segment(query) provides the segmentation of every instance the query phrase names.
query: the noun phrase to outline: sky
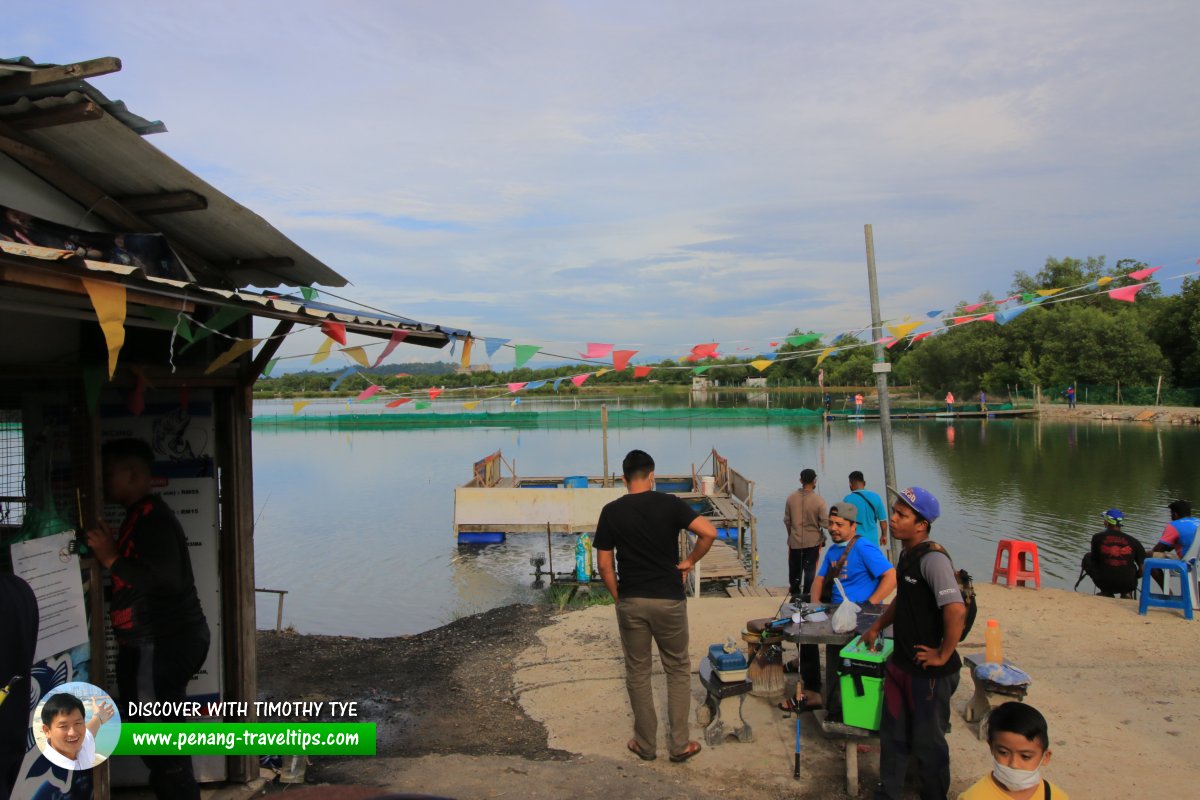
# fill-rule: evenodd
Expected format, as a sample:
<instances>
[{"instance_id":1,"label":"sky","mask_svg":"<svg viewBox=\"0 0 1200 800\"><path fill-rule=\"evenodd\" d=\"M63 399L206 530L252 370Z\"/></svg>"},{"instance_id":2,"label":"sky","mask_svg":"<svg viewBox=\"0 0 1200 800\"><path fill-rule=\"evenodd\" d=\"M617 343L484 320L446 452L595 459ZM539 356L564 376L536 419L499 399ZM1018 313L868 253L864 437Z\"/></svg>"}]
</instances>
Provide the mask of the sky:
<instances>
[{"instance_id":1,"label":"sky","mask_svg":"<svg viewBox=\"0 0 1200 800\"><path fill-rule=\"evenodd\" d=\"M1163 267L1162 277L1196 269L1200 120L1200 4L1185 2L806 2L233 2L184 3L92 1L22 4L6 11L4 54L58 64L117 55L124 70L91 80L102 92L169 128L149 141L258 214L351 281L334 294L417 319L569 353L599 341L658 357L684 354L694 343L718 341L727 354L760 350L794 329L835 332L870 322L863 225L873 225L883 316L897 318L1008 290L1014 270L1037 271L1049 256L1132 258ZM446 352L405 346L389 360L446 359ZM321 334L292 336L282 354L313 352Z\"/></svg>"}]
</instances>

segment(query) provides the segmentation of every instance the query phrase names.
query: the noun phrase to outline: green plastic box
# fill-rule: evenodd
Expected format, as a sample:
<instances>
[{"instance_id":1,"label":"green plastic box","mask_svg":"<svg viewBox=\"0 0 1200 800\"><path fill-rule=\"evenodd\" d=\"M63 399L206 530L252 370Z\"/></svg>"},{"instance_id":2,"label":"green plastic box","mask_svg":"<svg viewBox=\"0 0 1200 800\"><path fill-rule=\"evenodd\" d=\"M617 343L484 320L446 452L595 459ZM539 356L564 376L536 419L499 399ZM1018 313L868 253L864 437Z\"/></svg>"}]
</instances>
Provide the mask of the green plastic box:
<instances>
[{"instance_id":1,"label":"green plastic box","mask_svg":"<svg viewBox=\"0 0 1200 800\"><path fill-rule=\"evenodd\" d=\"M855 638L840 651L841 663L839 669L844 724L874 731L879 731L883 704L883 692L884 664L893 651L893 640L880 638L875 644L883 646L875 651L868 650L860 636Z\"/></svg>"}]
</instances>

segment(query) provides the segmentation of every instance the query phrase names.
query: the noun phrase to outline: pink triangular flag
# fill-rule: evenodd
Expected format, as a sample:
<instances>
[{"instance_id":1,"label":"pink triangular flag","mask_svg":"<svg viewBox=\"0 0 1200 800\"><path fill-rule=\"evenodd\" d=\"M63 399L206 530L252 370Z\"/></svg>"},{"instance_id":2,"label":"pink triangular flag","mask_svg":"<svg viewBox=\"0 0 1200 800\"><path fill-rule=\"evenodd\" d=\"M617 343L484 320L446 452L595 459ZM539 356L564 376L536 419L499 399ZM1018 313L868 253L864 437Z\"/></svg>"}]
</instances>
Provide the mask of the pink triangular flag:
<instances>
[{"instance_id":1,"label":"pink triangular flag","mask_svg":"<svg viewBox=\"0 0 1200 800\"><path fill-rule=\"evenodd\" d=\"M571 379L572 383L577 387L579 387L590 377L591 373L584 373L584 374L573 376Z\"/></svg>"},{"instance_id":2,"label":"pink triangular flag","mask_svg":"<svg viewBox=\"0 0 1200 800\"><path fill-rule=\"evenodd\" d=\"M370 398L380 391L381 387L376 385L371 385L359 394L355 399L356 402L360 402Z\"/></svg>"},{"instance_id":3,"label":"pink triangular flag","mask_svg":"<svg viewBox=\"0 0 1200 800\"><path fill-rule=\"evenodd\" d=\"M619 350L612 353L613 359L614 370L619 371L625 370L628 366L630 359L639 351L633 350Z\"/></svg>"},{"instance_id":4,"label":"pink triangular flag","mask_svg":"<svg viewBox=\"0 0 1200 800\"><path fill-rule=\"evenodd\" d=\"M719 345L718 343L708 343L704 344L696 344L691 350L691 354L698 359L713 357Z\"/></svg>"},{"instance_id":5,"label":"pink triangular flag","mask_svg":"<svg viewBox=\"0 0 1200 800\"><path fill-rule=\"evenodd\" d=\"M895 337L891 337L890 340L885 343L885 348L890 349L901 340L903 339Z\"/></svg>"},{"instance_id":6,"label":"pink triangular flag","mask_svg":"<svg viewBox=\"0 0 1200 800\"><path fill-rule=\"evenodd\" d=\"M912 337L912 342L914 343L931 335L934 331L927 331L916 335Z\"/></svg>"},{"instance_id":7,"label":"pink triangular flag","mask_svg":"<svg viewBox=\"0 0 1200 800\"><path fill-rule=\"evenodd\" d=\"M1117 288L1107 291L1111 299L1134 303L1137 293L1147 285L1143 283L1131 286Z\"/></svg>"},{"instance_id":8,"label":"pink triangular flag","mask_svg":"<svg viewBox=\"0 0 1200 800\"><path fill-rule=\"evenodd\" d=\"M511 393L515 393L519 391L526 386L528 382L511 382L507 384L508 391Z\"/></svg>"},{"instance_id":9,"label":"pink triangular flag","mask_svg":"<svg viewBox=\"0 0 1200 800\"><path fill-rule=\"evenodd\" d=\"M429 399L431 400L435 399L444 392L444 388L433 388L429 390Z\"/></svg>"},{"instance_id":10,"label":"pink triangular flag","mask_svg":"<svg viewBox=\"0 0 1200 800\"><path fill-rule=\"evenodd\" d=\"M392 334L390 339L385 348L373 364L377 367L387 356L391 354L396 347L408 337L409 332L405 330L395 330Z\"/></svg>"},{"instance_id":11,"label":"pink triangular flag","mask_svg":"<svg viewBox=\"0 0 1200 800\"><path fill-rule=\"evenodd\" d=\"M645 377L650 374L652 368L648 366L634 366L634 374L633 376L635 379Z\"/></svg>"},{"instance_id":12,"label":"pink triangular flag","mask_svg":"<svg viewBox=\"0 0 1200 800\"><path fill-rule=\"evenodd\" d=\"M977 320L979 322L996 322L995 313L989 313L979 317Z\"/></svg>"},{"instance_id":13,"label":"pink triangular flag","mask_svg":"<svg viewBox=\"0 0 1200 800\"><path fill-rule=\"evenodd\" d=\"M961 310L965 313L971 313L979 309L986 303L982 302L979 302L965 307Z\"/></svg>"},{"instance_id":14,"label":"pink triangular flag","mask_svg":"<svg viewBox=\"0 0 1200 800\"><path fill-rule=\"evenodd\" d=\"M1143 280L1147 278L1155 272L1162 268L1160 265L1156 267L1152 267L1146 268L1129 273L1126 277L1135 280Z\"/></svg>"},{"instance_id":15,"label":"pink triangular flag","mask_svg":"<svg viewBox=\"0 0 1200 800\"><path fill-rule=\"evenodd\" d=\"M580 355L584 358L594 359L607 357L612 352L613 344L595 343L587 343L587 352Z\"/></svg>"}]
</instances>

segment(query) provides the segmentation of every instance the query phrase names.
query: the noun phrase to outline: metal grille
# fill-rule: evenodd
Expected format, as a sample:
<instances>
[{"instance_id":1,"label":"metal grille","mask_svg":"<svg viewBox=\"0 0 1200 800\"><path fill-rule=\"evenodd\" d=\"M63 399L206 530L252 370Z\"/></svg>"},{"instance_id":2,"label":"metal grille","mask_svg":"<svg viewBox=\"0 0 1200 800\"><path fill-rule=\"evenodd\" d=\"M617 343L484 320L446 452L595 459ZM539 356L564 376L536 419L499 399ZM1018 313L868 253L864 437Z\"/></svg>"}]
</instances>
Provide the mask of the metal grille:
<instances>
[{"instance_id":1,"label":"metal grille","mask_svg":"<svg viewBox=\"0 0 1200 800\"><path fill-rule=\"evenodd\" d=\"M0 528L19 528L24 521L27 505L27 499L25 479L26 473L26 462L23 431L20 411L11 409L0 409Z\"/></svg>"}]
</instances>

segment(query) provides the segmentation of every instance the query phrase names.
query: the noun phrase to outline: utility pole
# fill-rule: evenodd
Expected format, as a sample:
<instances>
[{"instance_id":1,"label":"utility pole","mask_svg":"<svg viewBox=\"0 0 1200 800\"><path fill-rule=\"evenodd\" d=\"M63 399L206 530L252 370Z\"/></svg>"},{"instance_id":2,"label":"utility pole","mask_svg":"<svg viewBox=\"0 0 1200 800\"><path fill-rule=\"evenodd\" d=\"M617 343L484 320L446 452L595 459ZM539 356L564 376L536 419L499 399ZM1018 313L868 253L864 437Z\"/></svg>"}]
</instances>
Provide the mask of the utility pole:
<instances>
[{"instance_id":1,"label":"utility pole","mask_svg":"<svg viewBox=\"0 0 1200 800\"><path fill-rule=\"evenodd\" d=\"M896 482L887 376L892 366L887 362L884 347L881 341L883 335L877 282L872 224L864 225L872 324L872 334L874 362L872 368L876 378L879 405L884 475L888 510L895 501L894 490L899 490ZM900 544L894 537L889 536L889 550L892 562L897 564L900 553Z\"/></svg>"},{"instance_id":2,"label":"utility pole","mask_svg":"<svg viewBox=\"0 0 1200 800\"><path fill-rule=\"evenodd\" d=\"M609 487L608 460L608 444L607 440L608 424L608 412L606 403L601 403L601 410L602 436L603 464L603 477L602 486Z\"/></svg>"}]
</instances>

